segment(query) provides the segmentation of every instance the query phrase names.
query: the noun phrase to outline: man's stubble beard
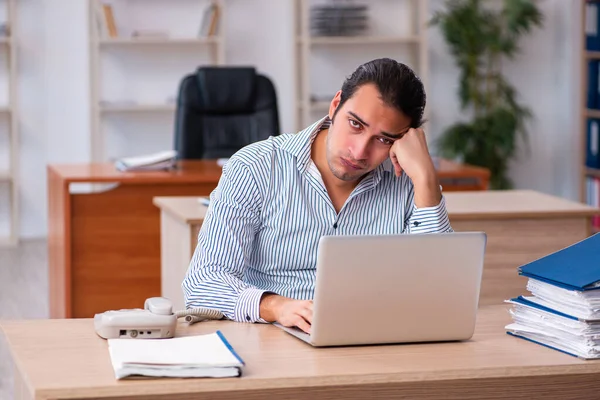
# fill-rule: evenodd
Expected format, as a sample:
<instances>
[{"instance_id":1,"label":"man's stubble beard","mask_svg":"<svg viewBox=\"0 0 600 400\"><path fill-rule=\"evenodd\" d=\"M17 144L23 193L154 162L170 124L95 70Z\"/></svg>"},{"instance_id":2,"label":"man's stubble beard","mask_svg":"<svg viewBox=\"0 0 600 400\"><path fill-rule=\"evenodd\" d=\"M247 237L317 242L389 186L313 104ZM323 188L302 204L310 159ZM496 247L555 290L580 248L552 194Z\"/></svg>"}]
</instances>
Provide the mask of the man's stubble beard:
<instances>
[{"instance_id":1,"label":"man's stubble beard","mask_svg":"<svg viewBox=\"0 0 600 400\"><path fill-rule=\"evenodd\" d=\"M349 173L345 173L338 170L334 164L332 158L330 147L330 137L331 129L333 126L332 122L331 126L326 135L326 155L327 163L331 172L337 178L343 181L350 182L360 179L363 174L357 174L356 176Z\"/></svg>"}]
</instances>

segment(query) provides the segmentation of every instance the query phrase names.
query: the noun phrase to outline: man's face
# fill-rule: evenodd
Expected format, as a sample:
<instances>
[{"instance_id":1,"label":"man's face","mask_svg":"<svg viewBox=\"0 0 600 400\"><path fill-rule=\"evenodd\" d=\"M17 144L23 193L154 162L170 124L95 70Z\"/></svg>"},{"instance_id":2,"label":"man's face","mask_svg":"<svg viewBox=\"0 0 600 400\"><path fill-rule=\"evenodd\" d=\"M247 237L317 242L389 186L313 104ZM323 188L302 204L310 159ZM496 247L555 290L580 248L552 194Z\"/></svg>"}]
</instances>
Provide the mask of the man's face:
<instances>
[{"instance_id":1,"label":"man's face","mask_svg":"<svg viewBox=\"0 0 600 400\"><path fill-rule=\"evenodd\" d=\"M354 95L348 99L336 115L327 135L326 146L326 155L329 168L338 179L348 182L355 181L376 168L389 157L390 148L395 141L408 131L411 122L409 118L398 110L385 104L381 99L379 91L374 84L365 84L358 88ZM333 115L339 104L341 92L338 92L330 104L329 117Z\"/></svg>"}]
</instances>

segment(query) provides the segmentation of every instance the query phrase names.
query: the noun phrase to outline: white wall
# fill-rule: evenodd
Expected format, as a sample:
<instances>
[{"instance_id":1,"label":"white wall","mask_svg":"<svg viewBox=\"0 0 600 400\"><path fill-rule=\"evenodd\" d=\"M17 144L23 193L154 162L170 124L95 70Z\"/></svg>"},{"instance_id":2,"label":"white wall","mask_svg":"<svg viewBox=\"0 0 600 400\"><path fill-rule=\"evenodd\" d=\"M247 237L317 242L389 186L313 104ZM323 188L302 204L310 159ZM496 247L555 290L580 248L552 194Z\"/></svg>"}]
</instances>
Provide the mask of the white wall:
<instances>
[{"instance_id":1,"label":"white wall","mask_svg":"<svg viewBox=\"0 0 600 400\"><path fill-rule=\"evenodd\" d=\"M82 0L20 0L20 52L21 154L21 231L23 237L45 236L47 226L46 207L46 163L83 162L89 159L89 88L87 2ZM530 105L535 117L531 124L531 154L522 156L512 167L512 174L518 188L530 188L570 198L577 198L579 155L577 108L579 62L574 49L579 28L571 23L578 20L573 11L575 2L560 0L540 0L539 4L546 16L546 26L523 42L524 54L512 65L507 65L507 72L520 91L523 100ZM227 18L225 25L227 40L226 59L233 64L252 64L275 80L278 91L282 129L289 132L294 130L295 94L294 36L293 27L294 9L292 0L227 0ZM444 126L458 120L460 116L455 94L457 78L456 70L437 31L432 30L430 37L430 134L434 139ZM439 8L443 0L430 0L432 9Z\"/></svg>"}]
</instances>

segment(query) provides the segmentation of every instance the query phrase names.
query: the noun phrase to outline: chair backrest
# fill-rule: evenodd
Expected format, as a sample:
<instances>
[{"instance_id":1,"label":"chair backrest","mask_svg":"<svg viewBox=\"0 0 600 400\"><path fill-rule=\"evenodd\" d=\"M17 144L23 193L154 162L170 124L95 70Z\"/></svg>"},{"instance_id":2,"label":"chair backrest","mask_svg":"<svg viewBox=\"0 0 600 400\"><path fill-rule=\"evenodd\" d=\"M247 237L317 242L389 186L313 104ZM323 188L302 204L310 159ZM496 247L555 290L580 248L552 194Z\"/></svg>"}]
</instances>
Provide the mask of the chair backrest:
<instances>
[{"instance_id":1,"label":"chair backrest","mask_svg":"<svg viewBox=\"0 0 600 400\"><path fill-rule=\"evenodd\" d=\"M279 135L279 121L276 92L273 83L266 77L257 73L254 67L199 67L197 71L184 77L180 83L179 87L175 120L175 148L179 159L204 159L227 158L246 145L273 136Z\"/></svg>"}]
</instances>

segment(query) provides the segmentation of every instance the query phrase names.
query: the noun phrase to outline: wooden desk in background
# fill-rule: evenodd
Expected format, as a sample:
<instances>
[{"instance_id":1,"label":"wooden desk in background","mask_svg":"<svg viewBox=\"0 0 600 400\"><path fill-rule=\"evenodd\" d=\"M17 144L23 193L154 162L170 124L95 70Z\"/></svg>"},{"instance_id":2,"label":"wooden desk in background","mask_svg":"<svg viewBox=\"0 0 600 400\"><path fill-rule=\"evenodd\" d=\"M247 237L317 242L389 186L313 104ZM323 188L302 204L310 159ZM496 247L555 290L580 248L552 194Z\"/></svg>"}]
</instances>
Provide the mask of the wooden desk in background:
<instances>
[{"instance_id":1,"label":"wooden desk in background","mask_svg":"<svg viewBox=\"0 0 600 400\"><path fill-rule=\"evenodd\" d=\"M444 192L459 191L476 191L489 189L490 172L488 169L476 166L461 164L451 161L443 159L438 159L437 164L438 178Z\"/></svg>"},{"instance_id":2,"label":"wooden desk in background","mask_svg":"<svg viewBox=\"0 0 600 400\"><path fill-rule=\"evenodd\" d=\"M216 399L240 398L249 400L271 398L300 399L500 399L564 399L569 398L596 399L600 388L600 362L585 361L506 334L504 328L510 321L506 305L482 307L479 311L475 334L471 340L463 342L322 348L314 348L272 325L235 323L230 321L204 322L190 326L180 323L177 328L177 337L222 331L246 365L241 378L210 379L150 379L117 381L114 376L106 341L95 335L92 319L9 321L1 323L15 366L15 399L168 399L172 400L205 398ZM361 318L360 323L368 323L368 319Z\"/></svg>"},{"instance_id":3,"label":"wooden desk in background","mask_svg":"<svg viewBox=\"0 0 600 400\"><path fill-rule=\"evenodd\" d=\"M454 231L485 231L488 237L481 293L481 304L498 304L504 300L522 294L529 294L525 289L527 279L517 274L518 267L584 239L592 234L591 220L594 215L600 214L600 210L584 204L533 191L523 190L513 191L488 191L465 193L460 192L446 193L447 206Z\"/></svg>"},{"instance_id":4,"label":"wooden desk in background","mask_svg":"<svg viewBox=\"0 0 600 400\"><path fill-rule=\"evenodd\" d=\"M453 192L445 193L447 207L452 226L455 231L484 231L488 235L480 301L480 305L499 304L504 300L525 293L526 279L517 275L517 268L521 265L563 248L589 236L591 216L600 214L600 210L578 203L532 191L503 191ZM206 209L195 197L157 197L153 202L161 209L162 261L161 265L162 295L171 298L177 309L184 306L181 285L192 254L196 246L198 232L202 224Z\"/></svg>"},{"instance_id":5,"label":"wooden desk in background","mask_svg":"<svg viewBox=\"0 0 600 400\"><path fill-rule=\"evenodd\" d=\"M145 298L160 294L160 227L159 212L152 203L153 196L197 196L208 195L216 187L222 170L214 161L184 162L180 170L169 172L119 172L110 164L52 165L48 167L49 224L48 231L50 300L50 314L51 318L76 317L93 317L94 313L114 309L142 307ZM76 183L95 184L115 184L115 187L104 191L79 194L70 191L71 185Z\"/></svg>"},{"instance_id":6,"label":"wooden desk in background","mask_svg":"<svg viewBox=\"0 0 600 400\"><path fill-rule=\"evenodd\" d=\"M221 175L221 169L214 160L183 162L179 170L172 172L119 172L110 164L49 165L48 170L49 219L48 223L50 298L50 314L51 318L74 317L92 317L96 313L111 309L141 307L146 298L160 294L160 228L159 210L152 204L152 196L207 196L216 186ZM438 174L441 180L449 182L445 190L487 188L486 169L462 165L442 160L439 165ZM115 188L101 192L78 194L70 191L70 185L79 183L90 184L116 184ZM465 186L451 186L458 183Z\"/></svg>"}]
</instances>

